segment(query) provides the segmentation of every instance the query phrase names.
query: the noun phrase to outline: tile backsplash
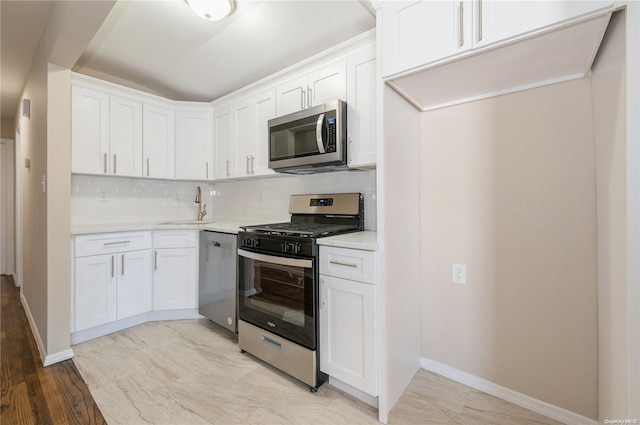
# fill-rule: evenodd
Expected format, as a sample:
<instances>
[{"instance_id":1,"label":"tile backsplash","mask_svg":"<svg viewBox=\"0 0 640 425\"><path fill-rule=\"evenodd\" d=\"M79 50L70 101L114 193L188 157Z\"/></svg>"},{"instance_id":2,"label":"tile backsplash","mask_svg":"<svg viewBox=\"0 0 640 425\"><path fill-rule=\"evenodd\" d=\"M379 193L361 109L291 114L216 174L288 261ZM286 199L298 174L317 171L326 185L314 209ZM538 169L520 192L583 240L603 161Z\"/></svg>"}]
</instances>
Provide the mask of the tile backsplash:
<instances>
[{"instance_id":1,"label":"tile backsplash","mask_svg":"<svg viewBox=\"0 0 640 425\"><path fill-rule=\"evenodd\" d=\"M71 218L72 225L149 222L171 220L194 219L197 211L194 201L197 186L201 186L203 203L207 205L207 219L220 220L230 219L244 221L250 224L254 221L289 221L288 207L290 194L349 192L362 192L365 197L365 230L376 230L376 185L375 170L362 171L348 171L299 176L280 175L247 180L210 182L191 182L105 176L72 175Z\"/></svg>"}]
</instances>

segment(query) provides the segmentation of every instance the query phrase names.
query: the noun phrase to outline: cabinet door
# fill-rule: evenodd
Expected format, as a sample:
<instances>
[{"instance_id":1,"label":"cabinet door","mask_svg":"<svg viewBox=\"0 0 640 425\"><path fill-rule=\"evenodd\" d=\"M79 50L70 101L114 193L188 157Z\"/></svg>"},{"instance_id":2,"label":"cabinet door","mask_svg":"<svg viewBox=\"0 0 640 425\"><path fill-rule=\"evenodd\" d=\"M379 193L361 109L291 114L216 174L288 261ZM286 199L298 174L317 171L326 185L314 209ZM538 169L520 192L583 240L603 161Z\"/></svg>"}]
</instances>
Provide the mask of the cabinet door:
<instances>
[{"instance_id":1,"label":"cabinet door","mask_svg":"<svg viewBox=\"0 0 640 425\"><path fill-rule=\"evenodd\" d=\"M214 141L214 147L215 165L213 175L213 179L225 179L231 177L232 163L231 159L232 155L232 107L229 105L222 105L218 106L214 106L214 119L213 121L214 133L213 137Z\"/></svg>"},{"instance_id":2,"label":"cabinet door","mask_svg":"<svg viewBox=\"0 0 640 425\"><path fill-rule=\"evenodd\" d=\"M108 94L77 86L72 86L72 173L109 174L108 164L109 158L109 98Z\"/></svg>"},{"instance_id":3,"label":"cabinet door","mask_svg":"<svg viewBox=\"0 0 640 425\"><path fill-rule=\"evenodd\" d=\"M176 111L176 161L175 165L176 169L176 179L191 180L205 180L210 178L212 167L212 154L211 156L213 141L212 130L212 113L208 111Z\"/></svg>"},{"instance_id":4,"label":"cabinet door","mask_svg":"<svg viewBox=\"0 0 640 425\"><path fill-rule=\"evenodd\" d=\"M141 102L110 95L110 117L109 121L110 135L111 174L118 175L138 177L142 176L142 106Z\"/></svg>"},{"instance_id":5,"label":"cabinet door","mask_svg":"<svg viewBox=\"0 0 640 425\"><path fill-rule=\"evenodd\" d=\"M252 126L254 133L252 144L249 148L249 153L251 161L251 171L252 175L261 175L274 174L273 170L268 168L269 144L269 139L268 120L276 117L276 97L275 88L261 93L254 98L255 112L253 117L254 119Z\"/></svg>"},{"instance_id":6,"label":"cabinet door","mask_svg":"<svg viewBox=\"0 0 640 425\"><path fill-rule=\"evenodd\" d=\"M117 318L118 320L150 311L152 307L152 279L151 250L143 250L116 254L117 292Z\"/></svg>"},{"instance_id":7,"label":"cabinet door","mask_svg":"<svg viewBox=\"0 0 640 425\"><path fill-rule=\"evenodd\" d=\"M153 305L154 310L181 309L189 309L197 307L196 293L196 248L178 248L176 249L155 249L154 254Z\"/></svg>"},{"instance_id":8,"label":"cabinet door","mask_svg":"<svg viewBox=\"0 0 640 425\"><path fill-rule=\"evenodd\" d=\"M255 109L252 104L252 99L245 99L233 105L232 119L231 144L233 154L231 176L234 177L242 177L251 175L250 158L248 146L253 143L254 132L252 128L254 124L253 116L255 115Z\"/></svg>"},{"instance_id":9,"label":"cabinet door","mask_svg":"<svg viewBox=\"0 0 640 425\"><path fill-rule=\"evenodd\" d=\"M74 301L75 309L75 332L107 323L116 320L116 274L115 255L108 254L77 258L75 260L75 297Z\"/></svg>"},{"instance_id":10,"label":"cabinet door","mask_svg":"<svg viewBox=\"0 0 640 425\"><path fill-rule=\"evenodd\" d=\"M349 167L364 166L371 166L376 164L376 68L375 47L371 47L359 52L349 58L347 65L347 104L348 110L347 114L348 150L348 163Z\"/></svg>"},{"instance_id":11,"label":"cabinet door","mask_svg":"<svg viewBox=\"0 0 640 425\"><path fill-rule=\"evenodd\" d=\"M612 0L598 1L505 1L483 0L474 3L474 47L486 45L505 40L556 24L564 22L587 14L612 8L614 3Z\"/></svg>"},{"instance_id":12,"label":"cabinet door","mask_svg":"<svg viewBox=\"0 0 640 425\"><path fill-rule=\"evenodd\" d=\"M282 84L277 87L277 115L279 116L299 111L306 108L308 103L307 96L307 80L306 76L301 76Z\"/></svg>"},{"instance_id":13,"label":"cabinet door","mask_svg":"<svg viewBox=\"0 0 640 425\"><path fill-rule=\"evenodd\" d=\"M347 95L346 80L346 64L343 60L321 68L309 74L308 79L307 107L312 106L316 106L336 99L345 100Z\"/></svg>"},{"instance_id":14,"label":"cabinet door","mask_svg":"<svg viewBox=\"0 0 640 425\"><path fill-rule=\"evenodd\" d=\"M143 107L143 147L144 167L143 174L147 177L164 178L175 179L175 114L173 110L157 106L144 104Z\"/></svg>"},{"instance_id":15,"label":"cabinet door","mask_svg":"<svg viewBox=\"0 0 640 425\"><path fill-rule=\"evenodd\" d=\"M385 77L415 68L456 54L471 48L472 1L436 1L422 0L420 1L393 1L385 2L382 9L382 72Z\"/></svg>"},{"instance_id":16,"label":"cabinet door","mask_svg":"<svg viewBox=\"0 0 640 425\"><path fill-rule=\"evenodd\" d=\"M362 391L373 396L377 395L376 343L375 330L375 285L363 283L327 276L321 275L320 318L320 367L321 371Z\"/></svg>"}]
</instances>

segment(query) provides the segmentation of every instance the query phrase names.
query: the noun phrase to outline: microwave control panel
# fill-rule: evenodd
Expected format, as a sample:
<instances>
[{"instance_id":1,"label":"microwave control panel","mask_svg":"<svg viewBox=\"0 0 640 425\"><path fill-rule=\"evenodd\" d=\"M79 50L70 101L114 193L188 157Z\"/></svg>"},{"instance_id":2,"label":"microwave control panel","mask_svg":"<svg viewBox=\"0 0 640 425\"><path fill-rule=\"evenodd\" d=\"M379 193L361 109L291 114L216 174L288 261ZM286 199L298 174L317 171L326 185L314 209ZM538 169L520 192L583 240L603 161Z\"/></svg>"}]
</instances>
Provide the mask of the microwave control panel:
<instances>
[{"instance_id":1,"label":"microwave control panel","mask_svg":"<svg viewBox=\"0 0 640 425\"><path fill-rule=\"evenodd\" d=\"M336 152L336 119L333 117L327 119L327 135L326 152Z\"/></svg>"}]
</instances>

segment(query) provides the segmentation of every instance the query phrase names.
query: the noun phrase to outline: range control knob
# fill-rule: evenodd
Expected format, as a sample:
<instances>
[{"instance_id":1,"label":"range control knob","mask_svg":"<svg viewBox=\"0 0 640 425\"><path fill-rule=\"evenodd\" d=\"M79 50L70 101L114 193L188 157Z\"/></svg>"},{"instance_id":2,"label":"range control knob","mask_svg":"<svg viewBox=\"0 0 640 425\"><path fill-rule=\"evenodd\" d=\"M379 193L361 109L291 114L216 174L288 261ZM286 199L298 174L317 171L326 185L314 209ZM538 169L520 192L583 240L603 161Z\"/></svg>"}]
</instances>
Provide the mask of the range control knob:
<instances>
[{"instance_id":1,"label":"range control knob","mask_svg":"<svg viewBox=\"0 0 640 425\"><path fill-rule=\"evenodd\" d=\"M301 245L299 243L295 242L284 242L282 245L282 252L287 253L296 254L300 253L301 249Z\"/></svg>"},{"instance_id":2,"label":"range control knob","mask_svg":"<svg viewBox=\"0 0 640 425\"><path fill-rule=\"evenodd\" d=\"M259 247L260 245L260 240L255 238L243 238L242 245L246 247L255 248Z\"/></svg>"}]
</instances>

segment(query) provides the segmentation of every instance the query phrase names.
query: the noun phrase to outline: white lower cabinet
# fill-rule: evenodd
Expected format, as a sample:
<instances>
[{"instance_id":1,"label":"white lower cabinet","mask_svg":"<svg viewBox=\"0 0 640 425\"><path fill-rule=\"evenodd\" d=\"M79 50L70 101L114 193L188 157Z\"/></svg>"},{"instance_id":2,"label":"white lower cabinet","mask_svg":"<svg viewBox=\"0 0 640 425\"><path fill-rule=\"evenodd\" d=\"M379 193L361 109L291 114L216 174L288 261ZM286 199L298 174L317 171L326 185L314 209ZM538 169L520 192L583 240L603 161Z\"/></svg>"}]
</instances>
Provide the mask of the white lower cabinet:
<instances>
[{"instance_id":1,"label":"white lower cabinet","mask_svg":"<svg viewBox=\"0 0 640 425\"><path fill-rule=\"evenodd\" d=\"M321 246L320 251L320 370L328 375L372 396L377 396L376 292L376 287L373 283L375 254L372 252ZM361 281L353 280L354 276L362 276Z\"/></svg>"},{"instance_id":2,"label":"white lower cabinet","mask_svg":"<svg viewBox=\"0 0 640 425\"><path fill-rule=\"evenodd\" d=\"M75 278L74 295L74 319L73 328L75 332L90 328L150 311L152 304L151 250L149 233L118 233L102 235L84 235L76 238ZM130 247L143 248L131 252ZM100 249L103 253L97 253Z\"/></svg>"},{"instance_id":3,"label":"white lower cabinet","mask_svg":"<svg viewBox=\"0 0 640 425\"><path fill-rule=\"evenodd\" d=\"M153 310L190 309L197 308L197 250L196 239L197 231L191 230L179 231L168 231L154 232L154 260L153 291Z\"/></svg>"}]
</instances>

